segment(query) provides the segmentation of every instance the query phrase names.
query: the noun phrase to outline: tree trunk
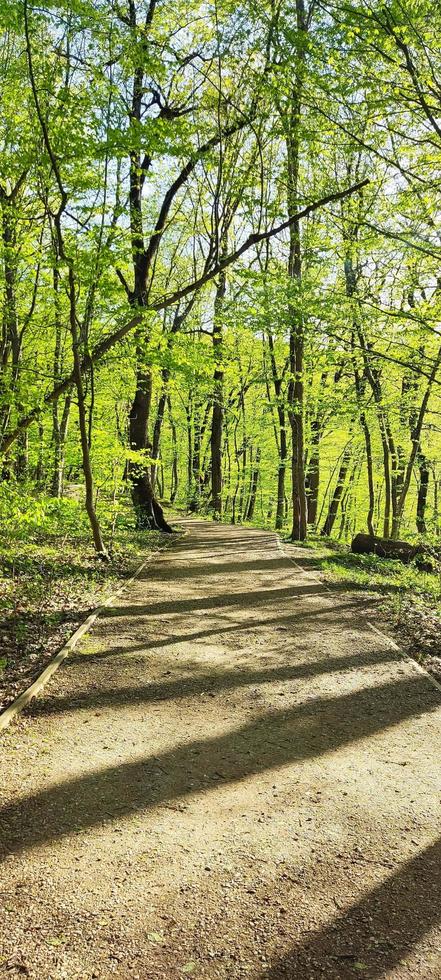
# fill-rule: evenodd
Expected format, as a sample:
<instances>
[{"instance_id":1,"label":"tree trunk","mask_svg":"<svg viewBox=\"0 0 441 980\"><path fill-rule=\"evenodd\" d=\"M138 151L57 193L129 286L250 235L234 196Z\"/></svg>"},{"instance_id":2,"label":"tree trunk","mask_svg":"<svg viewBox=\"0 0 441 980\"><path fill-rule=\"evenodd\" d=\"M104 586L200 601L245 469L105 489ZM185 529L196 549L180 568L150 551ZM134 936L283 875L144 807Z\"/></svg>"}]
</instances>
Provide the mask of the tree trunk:
<instances>
[{"instance_id":1,"label":"tree trunk","mask_svg":"<svg viewBox=\"0 0 441 980\"><path fill-rule=\"evenodd\" d=\"M64 401L63 411L60 421L58 415L58 403L54 403L53 424L53 439L54 447L53 468L51 486L51 495L57 498L62 498L64 489L64 478L65 446L67 437L71 403L71 396L67 395Z\"/></svg>"},{"instance_id":2,"label":"tree trunk","mask_svg":"<svg viewBox=\"0 0 441 980\"><path fill-rule=\"evenodd\" d=\"M285 516L285 489L288 454L285 405L283 401L282 380L277 367L273 334L269 327L267 334L271 371L276 403L278 426L274 423L276 448L278 453L277 494L275 527L278 531L283 528ZM270 314L270 305L265 295L265 306L268 319ZM270 389L267 383L267 393L270 400Z\"/></svg>"},{"instance_id":3,"label":"tree trunk","mask_svg":"<svg viewBox=\"0 0 441 980\"><path fill-rule=\"evenodd\" d=\"M351 547L352 552L358 554L373 554L385 559L398 560L405 563L415 560L419 568L429 570L433 569L433 562L435 558L439 560L439 552L435 549L428 548L421 545L413 545L405 541L394 539L387 539L359 533L354 537Z\"/></svg>"},{"instance_id":4,"label":"tree trunk","mask_svg":"<svg viewBox=\"0 0 441 980\"><path fill-rule=\"evenodd\" d=\"M304 326L301 293L302 271L300 220L290 223L288 270L290 285L288 300L290 337L289 342L290 381L288 391L288 409L292 440L292 496L293 516L292 539L303 541L307 536L307 506L304 464L304 392L303 369L304 347ZM295 1L298 48L297 53L297 67L292 85L289 110L284 120L285 128L287 159L287 209L290 216L295 215L298 209L302 98L304 67L308 26L303 0Z\"/></svg>"},{"instance_id":5,"label":"tree trunk","mask_svg":"<svg viewBox=\"0 0 441 980\"><path fill-rule=\"evenodd\" d=\"M260 446L256 452L256 457L254 466L252 470L251 476L250 491L249 498L244 518L247 522L253 519L255 507L257 492L259 476L260 457L261 453Z\"/></svg>"},{"instance_id":6,"label":"tree trunk","mask_svg":"<svg viewBox=\"0 0 441 980\"><path fill-rule=\"evenodd\" d=\"M69 272L70 329L71 331L73 360L78 407L78 412L83 469L85 482L85 505L91 527L95 549L100 558L108 559L107 551L103 540L99 521L95 510L93 477L90 456L89 438L85 406L85 399L81 360L80 343L77 325L76 300L76 285L72 268L70 265ZM61 231L59 233L61 244Z\"/></svg>"},{"instance_id":7,"label":"tree trunk","mask_svg":"<svg viewBox=\"0 0 441 980\"><path fill-rule=\"evenodd\" d=\"M159 530L168 533L173 531L165 519L162 508L155 497L150 477L150 463L143 456L148 455L151 449L148 439L148 423L151 403L152 387L151 371L138 367L136 382L136 390L129 417L129 438L131 450L140 454L139 461L129 461L128 474L131 486L132 499L136 516L137 528L145 530ZM141 352L138 352L138 364L142 361Z\"/></svg>"},{"instance_id":8,"label":"tree trunk","mask_svg":"<svg viewBox=\"0 0 441 980\"><path fill-rule=\"evenodd\" d=\"M420 454L418 462L420 480L419 483L417 499L416 524L418 532L423 535L427 534L427 529L425 517L429 484L430 473L427 458L422 454Z\"/></svg>"},{"instance_id":9,"label":"tree trunk","mask_svg":"<svg viewBox=\"0 0 441 980\"><path fill-rule=\"evenodd\" d=\"M359 411L359 419L364 437L366 456L366 462L368 482L368 497L369 501L367 519L367 526L370 534L374 535L374 529L373 520L375 505L374 474L373 467L372 444L370 431L365 412L362 405L365 385L365 377L361 378L354 358L354 370L355 388Z\"/></svg>"},{"instance_id":10,"label":"tree trunk","mask_svg":"<svg viewBox=\"0 0 441 980\"><path fill-rule=\"evenodd\" d=\"M172 456L171 479L170 500L173 504L177 495L179 479L178 474L178 448L176 424L175 423L172 411L171 397L168 394L167 401L168 412L172 441Z\"/></svg>"},{"instance_id":11,"label":"tree trunk","mask_svg":"<svg viewBox=\"0 0 441 980\"><path fill-rule=\"evenodd\" d=\"M169 372L166 369L162 371L162 388L158 403L157 411L153 430L152 449L151 479L152 489L155 487L156 473L159 457L159 449L162 429L167 398L167 388Z\"/></svg>"},{"instance_id":12,"label":"tree trunk","mask_svg":"<svg viewBox=\"0 0 441 980\"><path fill-rule=\"evenodd\" d=\"M373 522L375 503L374 477L373 468L372 445L370 430L365 416L363 412L360 418L360 423L362 427L365 441L367 474L368 478L368 494L369 502L367 518L367 527L370 535L374 535L375 533Z\"/></svg>"},{"instance_id":13,"label":"tree trunk","mask_svg":"<svg viewBox=\"0 0 441 980\"><path fill-rule=\"evenodd\" d=\"M347 446L344 451L342 457L337 478L337 482L329 504L328 513L321 532L322 536L331 536L338 511L339 505L342 499L346 478L351 458L350 446Z\"/></svg>"},{"instance_id":14,"label":"tree trunk","mask_svg":"<svg viewBox=\"0 0 441 980\"><path fill-rule=\"evenodd\" d=\"M215 365L214 378L212 420L210 446L211 444L211 504L214 520L220 520L222 515L222 443L224 408L223 401L223 381L224 377L223 356L223 341L222 316L223 307L226 290L226 275L223 271L219 278L216 292L212 340ZM226 243L223 243L223 250L226 250Z\"/></svg>"},{"instance_id":15,"label":"tree trunk","mask_svg":"<svg viewBox=\"0 0 441 980\"><path fill-rule=\"evenodd\" d=\"M313 418L311 426L311 454L309 460L305 481L306 485L308 521L308 525L315 526L317 522L318 504L318 499L320 480L320 444L321 426L318 418Z\"/></svg>"},{"instance_id":16,"label":"tree trunk","mask_svg":"<svg viewBox=\"0 0 441 980\"><path fill-rule=\"evenodd\" d=\"M383 533L385 538L389 537L391 517L395 514L396 498L396 452L384 406L380 374L376 367L372 366L369 354L369 346L365 339L359 314L359 301L357 295L357 275L352 255L357 229L353 229L354 238L347 241L347 251L344 264L346 295L353 303L352 331L357 336L362 353L364 369L363 379L359 378L354 357L355 386L360 412L360 422L364 432L368 473L369 506L368 519L368 529L373 531L374 491L372 464L371 437L361 405L364 382L368 380L375 403L382 447L385 491ZM391 475L391 458L393 472Z\"/></svg>"}]
</instances>

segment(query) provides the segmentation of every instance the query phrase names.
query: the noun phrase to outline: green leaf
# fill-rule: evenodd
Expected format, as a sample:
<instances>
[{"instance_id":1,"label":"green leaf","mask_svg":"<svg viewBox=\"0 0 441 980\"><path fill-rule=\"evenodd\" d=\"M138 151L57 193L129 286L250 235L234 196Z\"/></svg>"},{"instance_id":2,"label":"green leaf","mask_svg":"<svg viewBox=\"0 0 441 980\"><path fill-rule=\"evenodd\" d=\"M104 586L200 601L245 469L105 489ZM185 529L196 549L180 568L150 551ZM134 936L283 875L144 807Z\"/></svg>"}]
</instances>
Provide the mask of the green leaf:
<instances>
[{"instance_id":1,"label":"green leaf","mask_svg":"<svg viewBox=\"0 0 441 980\"><path fill-rule=\"evenodd\" d=\"M150 942L155 943L162 943L164 940L164 934L160 932L150 932L148 933L147 934L147 938Z\"/></svg>"},{"instance_id":2,"label":"green leaf","mask_svg":"<svg viewBox=\"0 0 441 980\"><path fill-rule=\"evenodd\" d=\"M193 961L188 961L182 968L182 972L185 974L191 974L195 972L196 968L196 963Z\"/></svg>"}]
</instances>

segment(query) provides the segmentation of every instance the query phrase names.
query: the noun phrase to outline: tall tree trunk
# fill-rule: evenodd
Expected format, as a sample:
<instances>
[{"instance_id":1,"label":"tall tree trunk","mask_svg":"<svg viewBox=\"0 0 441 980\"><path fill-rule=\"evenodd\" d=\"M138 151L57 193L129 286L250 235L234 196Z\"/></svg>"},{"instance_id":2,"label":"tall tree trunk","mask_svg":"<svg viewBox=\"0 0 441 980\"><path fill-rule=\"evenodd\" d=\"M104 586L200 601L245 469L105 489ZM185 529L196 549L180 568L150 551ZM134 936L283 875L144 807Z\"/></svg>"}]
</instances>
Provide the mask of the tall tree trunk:
<instances>
[{"instance_id":1,"label":"tall tree trunk","mask_svg":"<svg viewBox=\"0 0 441 980\"><path fill-rule=\"evenodd\" d=\"M156 415L153 430L152 449L151 454L152 458L151 471L151 479L152 489L154 490L155 486L157 466L158 466L160 441L168 395L167 389L169 373L167 369L162 370L162 389L159 397Z\"/></svg>"},{"instance_id":2,"label":"tall tree trunk","mask_svg":"<svg viewBox=\"0 0 441 980\"><path fill-rule=\"evenodd\" d=\"M354 355L353 360L355 387L357 401L359 412L359 420L363 433L365 445L367 474L368 482L368 504L367 525L369 534L374 535L375 533L373 521L375 505L374 474L372 450L372 443L370 429L363 406L363 400L365 385L365 377L361 378L357 366L356 360Z\"/></svg>"},{"instance_id":3,"label":"tall tree trunk","mask_svg":"<svg viewBox=\"0 0 441 980\"><path fill-rule=\"evenodd\" d=\"M338 473L337 480L329 505L328 512L321 533L324 536L330 536L332 532L337 515L339 506L343 496L346 478L351 459L351 454L350 445L347 445L343 453Z\"/></svg>"},{"instance_id":4,"label":"tall tree trunk","mask_svg":"<svg viewBox=\"0 0 441 980\"><path fill-rule=\"evenodd\" d=\"M51 495L60 499L63 493L64 471L64 452L67 435L71 401L71 395L67 394L63 402L62 414L60 420L60 399L55 400L52 407L52 440L53 450L52 473L50 488ZM55 342L53 364L53 371L55 380L62 375L62 351L63 329L60 296L60 275L56 260L57 249L54 241L55 259L53 273L53 287L55 334Z\"/></svg>"},{"instance_id":5,"label":"tall tree trunk","mask_svg":"<svg viewBox=\"0 0 441 980\"><path fill-rule=\"evenodd\" d=\"M64 481L65 447L67 436L71 403L71 396L67 395L64 401L61 419L59 419L59 410L58 403L54 403L53 410L53 431L52 436L54 449L52 467L51 495L57 498L63 497Z\"/></svg>"},{"instance_id":6,"label":"tall tree trunk","mask_svg":"<svg viewBox=\"0 0 441 980\"><path fill-rule=\"evenodd\" d=\"M364 412L360 417L360 423L362 427L365 441L366 459L367 474L368 480L368 501L369 499L367 518L367 526L369 533L374 536L375 532L373 521L375 502L374 477L373 465L372 446L370 430Z\"/></svg>"},{"instance_id":7,"label":"tall tree trunk","mask_svg":"<svg viewBox=\"0 0 441 980\"><path fill-rule=\"evenodd\" d=\"M137 338L137 358L136 389L129 417L129 433L130 449L140 454L138 462L129 462L128 473L138 528L161 530L170 533L172 529L165 519L162 508L155 496L150 475L150 463L141 458L152 450L148 437L152 382L151 373L144 365L149 339L148 329L144 325ZM130 151L129 198L130 228L133 272L133 291L126 287L130 304L137 310L145 308L147 301L147 286L148 264L145 247L143 219L142 197L145 178L151 163L151 157L141 154L138 136L136 134L135 147ZM133 76L129 121L137 134L141 125L145 75L145 65L148 55L148 30L153 19L155 5L151 3L143 28L137 24L137 6L132 2L129 6L129 19L133 37L137 37L140 57Z\"/></svg>"},{"instance_id":8,"label":"tall tree trunk","mask_svg":"<svg viewBox=\"0 0 441 980\"><path fill-rule=\"evenodd\" d=\"M320 445L321 427L319 418L315 417L312 421L311 426L311 439L310 437L311 448L306 477L307 508L308 520L308 525L315 526L317 522L318 504L318 500L320 481Z\"/></svg>"},{"instance_id":9,"label":"tall tree trunk","mask_svg":"<svg viewBox=\"0 0 441 980\"><path fill-rule=\"evenodd\" d=\"M292 498L293 514L292 539L303 541L307 536L307 505L304 462L304 325L301 294L302 269L300 220L291 222L289 230L290 240L288 267L290 286L288 299L289 319L289 353L290 379L288 393L288 411L291 429L292 447ZM287 208L289 216L294 216L298 208L303 75L306 51L306 40L308 28L304 0L296 0L297 50L297 66L291 90L288 114L284 120L287 157Z\"/></svg>"},{"instance_id":10,"label":"tall tree trunk","mask_svg":"<svg viewBox=\"0 0 441 980\"><path fill-rule=\"evenodd\" d=\"M423 535L427 534L427 529L425 517L429 484L430 472L427 458L421 453L418 460L419 476L419 483L417 499L416 524L418 532Z\"/></svg>"},{"instance_id":11,"label":"tall tree trunk","mask_svg":"<svg viewBox=\"0 0 441 980\"><path fill-rule=\"evenodd\" d=\"M261 451L259 446L256 452L256 456L253 468L251 473L250 490L249 498L244 518L247 522L253 519L255 507L257 492L259 478L259 474Z\"/></svg>"},{"instance_id":12,"label":"tall tree trunk","mask_svg":"<svg viewBox=\"0 0 441 980\"><path fill-rule=\"evenodd\" d=\"M38 487L43 487L45 479L44 454L44 427L41 419L38 424L38 452L37 461L35 469L35 480Z\"/></svg>"},{"instance_id":13,"label":"tall tree trunk","mask_svg":"<svg viewBox=\"0 0 441 980\"><path fill-rule=\"evenodd\" d=\"M285 516L285 493L286 473L288 461L287 428L285 405L283 399L282 380L277 367L273 335L271 329L267 330L267 336L272 378L276 402L278 429L275 423L275 436L278 455L277 494L276 515L275 526L277 531L283 528ZM266 311L269 318L269 303L266 299ZM270 391L268 385L268 397L270 397Z\"/></svg>"},{"instance_id":14,"label":"tall tree trunk","mask_svg":"<svg viewBox=\"0 0 441 980\"><path fill-rule=\"evenodd\" d=\"M7 429L13 405L13 394L16 395L20 378L20 366L22 350L22 332L19 327L17 308L17 248L16 209L15 190L8 195L2 186L0 188L0 198L2 217L2 240L4 288L1 354L4 392L1 401L1 416L0 421L2 432ZM28 463L28 437L24 432L19 435L15 467L15 472L18 479L24 479L27 473ZM21 415L24 410L19 400L16 406Z\"/></svg>"},{"instance_id":15,"label":"tall tree trunk","mask_svg":"<svg viewBox=\"0 0 441 980\"><path fill-rule=\"evenodd\" d=\"M383 536L389 537L391 526L391 519L395 513L397 484L397 459L395 447L383 400L382 388L379 371L371 362L369 345L366 341L361 322L359 300L357 294L357 273L353 257L353 250L356 246L357 228L352 227L352 236L347 237L344 266L346 293L353 306L352 329L358 340L362 353L364 369L363 379L359 378L354 359L355 384L357 397L360 410L360 422L362 426L365 440L368 475L369 508L368 515L368 531L373 534L374 492L371 441L370 433L364 413L361 408L362 394L365 381L369 382L375 404L382 447L385 494L383 525Z\"/></svg>"},{"instance_id":16,"label":"tall tree trunk","mask_svg":"<svg viewBox=\"0 0 441 980\"><path fill-rule=\"evenodd\" d=\"M95 549L99 557L108 558L107 553L102 535L99 521L95 509L93 476L90 456L89 437L85 404L85 398L81 360L80 341L77 324L76 299L76 285L72 266L69 266L68 286L69 290L69 306L70 314L69 319L72 342L73 364L78 407L78 414L83 468L85 483L85 505L91 528ZM62 241L61 232L59 229L60 251L62 251Z\"/></svg>"},{"instance_id":17,"label":"tall tree trunk","mask_svg":"<svg viewBox=\"0 0 441 980\"><path fill-rule=\"evenodd\" d=\"M167 400L168 414L172 440L172 455L171 478L170 500L173 504L176 498L179 484L178 465L178 447L177 432L172 409L171 397L168 395Z\"/></svg>"},{"instance_id":18,"label":"tall tree trunk","mask_svg":"<svg viewBox=\"0 0 441 980\"><path fill-rule=\"evenodd\" d=\"M150 463L143 457L151 453L151 446L148 439L148 424L151 404L152 388L152 381L151 372L143 367L138 367L136 378L136 389L129 417L129 438L131 450L140 454L139 461L130 460L128 474L131 486L132 497L138 528L146 530L159 530L171 533L172 529L165 520L162 508L154 494L150 477ZM143 359L139 350L138 355L138 365Z\"/></svg>"},{"instance_id":19,"label":"tall tree trunk","mask_svg":"<svg viewBox=\"0 0 441 980\"><path fill-rule=\"evenodd\" d=\"M223 385L224 377L223 354L223 329L222 320L223 308L226 291L226 273L222 272L219 278L216 291L212 340L215 366L214 375L212 419L210 444L211 448L211 505L214 519L219 520L222 515L222 444L224 409L224 398ZM223 251L226 251L226 242L223 242Z\"/></svg>"},{"instance_id":20,"label":"tall tree trunk","mask_svg":"<svg viewBox=\"0 0 441 980\"><path fill-rule=\"evenodd\" d=\"M307 538L307 506L304 463L304 384L303 377L304 331L302 313L300 307L300 297L297 292L296 301L290 296L290 381L288 393L289 414L292 443L292 498L293 514L292 539L302 541ZM291 233L290 268L290 275L299 289L301 282L300 230L294 222Z\"/></svg>"},{"instance_id":21,"label":"tall tree trunk","mask_svg":"<svg viewBox=\"0 0 441 980\"><path fill-rule=\"evenodd\" d=\"M429 403L430 394L435 380L441 367L441 345L440 347L429 375L425 390L420 405L419 409L416 413L411 426L411 451L404 472L402 480L401 489L397 500L393 531L395 536L398 536L415 463L418 456L421 452L421 437L424 422Z\"/></svg>"}]
</instances>

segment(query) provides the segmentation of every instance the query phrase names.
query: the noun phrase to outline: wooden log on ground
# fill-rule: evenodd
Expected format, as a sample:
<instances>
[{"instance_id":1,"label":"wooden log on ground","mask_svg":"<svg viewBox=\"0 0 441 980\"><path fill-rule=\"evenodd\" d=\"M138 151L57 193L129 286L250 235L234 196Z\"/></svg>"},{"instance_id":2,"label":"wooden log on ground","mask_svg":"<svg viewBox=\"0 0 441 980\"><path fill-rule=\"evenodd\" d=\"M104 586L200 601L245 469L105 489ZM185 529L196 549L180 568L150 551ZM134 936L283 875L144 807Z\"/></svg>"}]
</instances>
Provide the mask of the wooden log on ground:
<instances>
[{"instance_id":1,"label":"wooden log on ground","mask_svg":"<svg viewBox=\"0 0 441 980\"><path fill-rule=\"evenodd\" d=\"M414 560L421 569L432 570L440 555L431 548L423 545L413 545L406 541L383 538L364 533L359 533L352 539L351 551L356 554L374 554L381 558L398 560L404 563L408 563Z\"/></svg>"}]
</instances>

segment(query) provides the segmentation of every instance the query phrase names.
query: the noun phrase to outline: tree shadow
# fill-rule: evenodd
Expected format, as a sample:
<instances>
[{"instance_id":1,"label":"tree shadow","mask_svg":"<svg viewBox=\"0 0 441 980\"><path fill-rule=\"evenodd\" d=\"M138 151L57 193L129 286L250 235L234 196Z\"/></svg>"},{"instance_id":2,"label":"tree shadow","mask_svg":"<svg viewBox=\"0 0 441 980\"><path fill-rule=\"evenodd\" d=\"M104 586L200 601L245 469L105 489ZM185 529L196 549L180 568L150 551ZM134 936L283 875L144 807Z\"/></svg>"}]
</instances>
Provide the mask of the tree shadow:
<instances>
[{"instance_id":1,"label":"tree shadow","mask_svg":"<svg viewBox=\"0 0 441 980\"><path fill-rule=\"evenodd\" d=\"M110 707L119 707L192 697L207 693L215 694L222 691L264 684L270 684L307 679L337 672L345 672L397 661L397 653L391 650L383 651L374 650L348 656L344 655L306 662L291 664L282 664L269 668L251 670L238 667L232 670L212 671L187 676L181 674L178 679L125 686L119 683L111 689L88 690L60 697L44 695L31 703L30 713L35 716L56 714L70 710Z\"/></svg>"},{"instance_id":2,"label":"tree shadow","mask_svg":"<svg viewBox=\"0 0 441 980\"><path fill-rule=\"evenodd\" d=\"M271 711L234 730L218 736L186 742L160 754L108 767L67 780L24 797L0 809L1 845L4 854L22 851L134 813L139 813L167 802L211 791L218 785L233 784L279 767L322 756L391 728L416 715L437 710L441 705L441 696L424 675L416 674L410 678L356 691L337 697L311 699L291 709Z\"/></svg>"},{"instance_id":3,"label":"tree shadow","mask_svg":"<svg viewBox=\"0 0 441 980\"><path fill-rule=\"evenodd\" d=\"M227 592L212 596L201 595L188 599L174 598L170 600L157 602L153 599L147 604L126 604L122 606L111 606L103 611L102 618L133 616L153 617L158 615L175 614L204 610L219 609L238 606L243 610L260 606L266 606L283 601L299 599L310 596L321 595L328 591L326 585L312 583L303 585L293 585L282 588L268 588L257 590L241 592ZM166 576L162 576L162 582L167 581Z\"/></svg>"},{"instance_id":4,"label":"tree shadow","mask_svg":"<svg viewBox=\"0 0 441 980\"><path fill-rule=\"evenodd\" d=\"M287 956L261 974L261 980L303 980L307 977L324 977L337 980L362 976L374 980L384 977L403 960L431 929L439 923L441 916L441 838L403 865L393 874L323 928L305 935ZM431 965L441 967L441 952L433 959ZM438 973L431 972L430 976L441 975L441 968Z\"/></svg>"},{"instance_id":5,"label":"tree shadow","mask_svg":"<svg viewBox=\"0 0 441 980\"><path fill-rule=\"evenodd\" d=\"M87 663L115 657L122 656L138 651L147 651L166 647L174 644L194 642L211 637L268 627L274 625L280 630L284 630L288 632L289 626L294 626L300 621L303 625L306 620L315 620L319 617L321 627L338 621L341 625L341 612L355 608L360 611L360 600L351 600L347 602L339 603L338 608L331 611L326 609L305 611L291 613L285 616L279 615L265 619L261 618L230 622L228 626L223 626L218 622L216 626L207 630L201 630L190 633L176 633L143 642L129 648L119 645L108 650L87 656ZM68 665L85 663L85 654L78 654L69 657ZM104 621L107 611L103 611L100 617L100 621ZM144 614L139 612L140 607L131 607L138 611L138 615L141 619Z\"/></svg>"},{"instance_id":6,"label":"tree shadow","mask_svg":"<svg viewBox=\"0 0 441 980\"><path fill-rule=\"evenodd\" d=\"M218 552L212 556L216 561L209 562L206 555L199 562L189 562L182 567L174 569L173 579L204 578L210 576L236 574L252 571L263 573L267 573L284 570L291 577L293 573L293 567L281 556L273 558L269 557L263 557L251 560L242 560L234 562L222 560L223 556ZM149 569L148 577L149 581L163 580L164 570L163 566L159 565L154 569ZM229 551L226 556L231 557Z\"/></svg>"}]
</instances>

